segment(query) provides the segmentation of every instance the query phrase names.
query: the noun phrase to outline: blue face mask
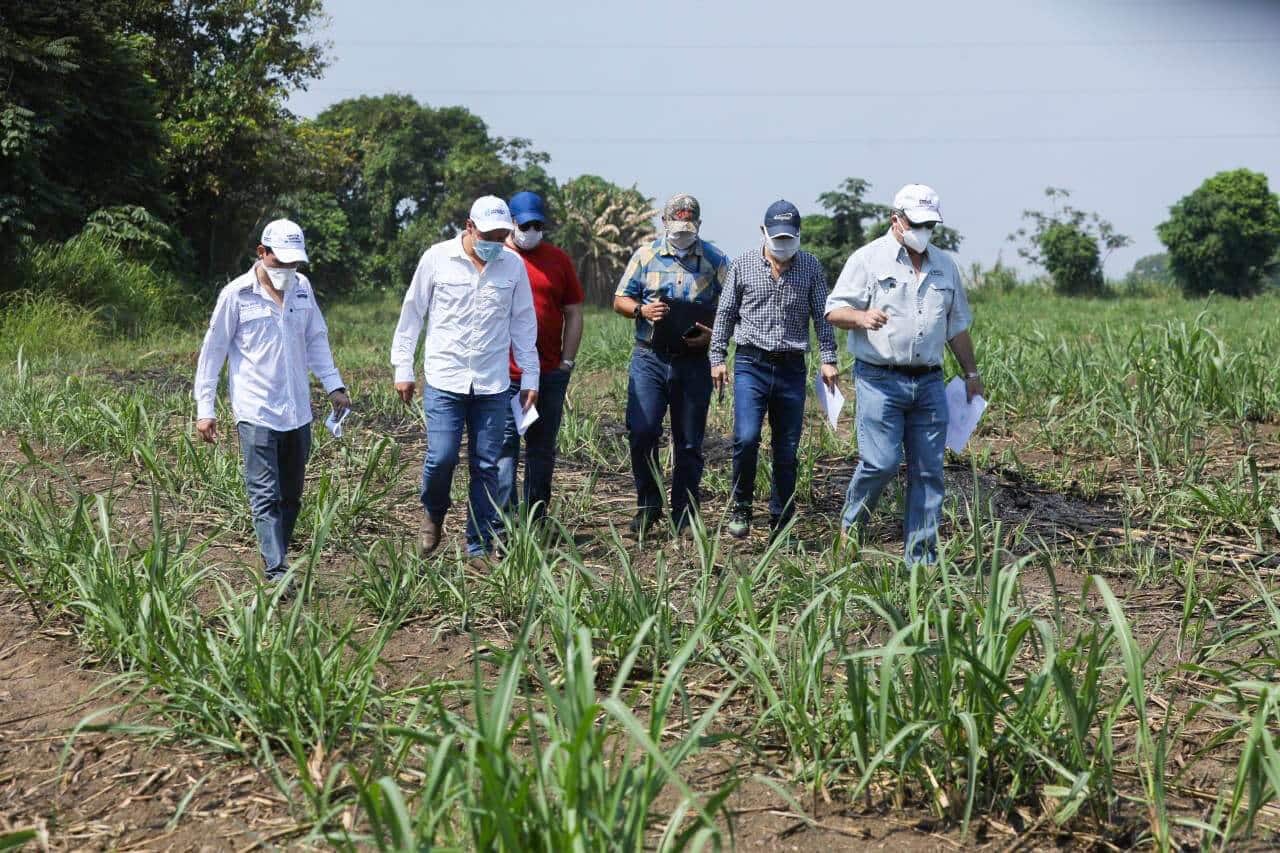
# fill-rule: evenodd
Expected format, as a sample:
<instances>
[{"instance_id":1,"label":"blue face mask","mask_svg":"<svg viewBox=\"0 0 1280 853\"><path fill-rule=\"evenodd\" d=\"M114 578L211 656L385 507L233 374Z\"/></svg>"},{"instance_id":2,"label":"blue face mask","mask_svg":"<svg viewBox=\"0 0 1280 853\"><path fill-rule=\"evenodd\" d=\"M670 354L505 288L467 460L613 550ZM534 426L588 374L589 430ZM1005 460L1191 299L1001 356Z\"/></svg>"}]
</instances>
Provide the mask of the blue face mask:
<instances>
[{"instance_id":1,"label":"blue face mask","mask_svg":"<svg viewBox=\"0 0 1280 853\"><path fill-rule=\"evenodd\" d=\"M477 238L473 241L473 249L475 253L484 263L488 263L497 257L503 249L504 243L500 241L488 241Z\"/></svg>"}]
</instances>

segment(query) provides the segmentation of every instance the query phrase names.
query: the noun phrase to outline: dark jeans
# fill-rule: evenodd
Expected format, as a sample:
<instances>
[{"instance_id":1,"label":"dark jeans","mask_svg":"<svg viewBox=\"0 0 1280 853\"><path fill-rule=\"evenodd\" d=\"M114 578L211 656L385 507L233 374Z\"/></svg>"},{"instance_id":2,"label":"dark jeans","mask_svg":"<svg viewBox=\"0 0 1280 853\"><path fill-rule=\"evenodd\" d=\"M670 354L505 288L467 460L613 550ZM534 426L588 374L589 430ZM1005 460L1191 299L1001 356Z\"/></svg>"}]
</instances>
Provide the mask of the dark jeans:
<instances>
[{"instance_id":1,"label":"dark jeans","mask_svg":"<svg viewBox=\"0 0 1280 853\"><path fill-rule=\"evenodd\" d=\"M557 369L540 375L539 394L536 404L539 417L528 429L523 437L526 458L522 497L517 494L516 485L518 472L521 440L509 405L502 449L498 462L498 504L507 514L516 511L521 500L533 509L534 517L544 517L551 498L552 480L556 460L557 440L571 372ZM519 397L520 382L512 382L507 400Z\"/></svg>"},{"instance_id":2,"label":"dark jeans","mask_svg":"<svg viewBox=\"0 0 1280 853\"><path fill-rule=\"evenodd\" d=\"M751 511L763 422L767 412L772 436L773 477L769 507L771 518L776 524L785 524L794 512L793 499L797 473L797 455L803 424L807 377L805 358L802 353L779 362L757 357L739 348L734 359L734 431L733 464L734 502L739 509Z\"/></svg>"},{"instance_id":3,"label":"dark jeans","mask_svg":"<svg viewBox=\"0 0 1280 853\"><path fill-rule=\"evenodd\" d=\"M279 431L241 421L237 425L244 468L245 483L255 530L267 578L277 578L287 571L286 556L300 508L306 464L311 446L311 424L289 431Z\"/></svg>"},{"instance_id":4,"label":"dark jeans","mask_svg":"<svg viewBox=\"0 0 1280 853\"><path fill-rule=\"evenodd\" d=\"M425 510L435 522L442 523L451 505L451 490L454 471L459 461L462 436L465 428L468 439L469 489L466 537L468 556L486 554L491 548L498 517L496 502L498 487L497 468L506 420L509 416L509 398L506 392L488 395L462 394L440 390L426 383L423 402L427 425L427 450L424 460L421 500Z\"/></svg>"},{"instance_id":5,"label":"dark jeans","mask_svg":"<svg viewBox=\"0 0 1280 853\"><path fill-rule=\"evenodd\" d=\"M842 522L843 529L863 527L874 509L885 486L897 476L905 447L907 484L904 526L905 556L908 561L932 563L936 558L937 539L944 494L944 449L949 416L942 370L916 378L860 361L854 367L859 462L848 487Z\"/></svg>"},{"instance_id":6,"label":"dark jeans","mask_svg":"<svg viewBox=\"0 0 1280 853\"><path fill-rule=\"evenodd\" d=\"M637 345L634 350L630 366L626 417L638 508L643 511L660 512L662 505L661 487L658 481L659 449L663 418L670 408L673 451L673 468L671 484L671 512L678 525L686 524L689 511L698 507L700 500L699 488L704 466L702 447L712 387L707 352L688 355L671 356Z\"/></svg>"}]
</instances>

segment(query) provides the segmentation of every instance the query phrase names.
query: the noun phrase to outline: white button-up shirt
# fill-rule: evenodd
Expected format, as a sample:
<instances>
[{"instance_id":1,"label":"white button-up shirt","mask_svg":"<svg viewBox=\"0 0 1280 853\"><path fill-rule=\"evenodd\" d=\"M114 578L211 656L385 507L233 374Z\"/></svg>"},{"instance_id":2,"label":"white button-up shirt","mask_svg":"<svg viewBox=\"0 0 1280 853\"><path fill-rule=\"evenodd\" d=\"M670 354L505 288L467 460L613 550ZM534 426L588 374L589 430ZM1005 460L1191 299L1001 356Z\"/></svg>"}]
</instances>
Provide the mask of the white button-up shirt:
<instances>
[{"instance_id":1,"label":"white button-up shirt","mask_svg":"<svg viewBox=\"0 0 1280 853\"><path fill-rule=\"evenodd\" d=\"M524 262L516 253L506 248L480 272L464 250L461 235L431 246L421 258L405 297L391 348L391 361L397 382L414 382L414 356L425 317L427 327L424 360L425 381L436 389L461 394L495 394L510 388L509 355L522 371L521 389L538 389L539 363L536 347L537 327L531 288Z\"/></svg>"},{"instance_id":2,"label":"white button-up shirt","mask_svg":"<svg viewBox=\"0 0 1280 853\"><path fill-rule=\"evenodd\" d=\"M294 430L312 421L308 370L318 378L327 393L344 386L329 347L326 325L308 279L299 273L296 284L283 293L283 307L277 305L258 280L256 266L230 283L220 293L199 356L194 385L198 419L214 418L217 386L224 361L229 362L229 392L235 420L282 431Z\"/></svg>"},{"instance_id":3,"label":"white button-up shirt","mask_svg":"<svg viewBox=\"0 0 1280 853\"><path fill-rule=\"evenodd\" d=\"M929 248L923 256L920 273L916 273L907 251L890 232L855 251L847 261L826 301L825 313L844 307L862 310L877 308L888 316L887 322L878 330L851 329L848 334L848 349L857 359L879 365L910 366L941 366L945 343L971 326L972 317L956 263L948 253L935 247Z\"/></svg>"}]
</instances>

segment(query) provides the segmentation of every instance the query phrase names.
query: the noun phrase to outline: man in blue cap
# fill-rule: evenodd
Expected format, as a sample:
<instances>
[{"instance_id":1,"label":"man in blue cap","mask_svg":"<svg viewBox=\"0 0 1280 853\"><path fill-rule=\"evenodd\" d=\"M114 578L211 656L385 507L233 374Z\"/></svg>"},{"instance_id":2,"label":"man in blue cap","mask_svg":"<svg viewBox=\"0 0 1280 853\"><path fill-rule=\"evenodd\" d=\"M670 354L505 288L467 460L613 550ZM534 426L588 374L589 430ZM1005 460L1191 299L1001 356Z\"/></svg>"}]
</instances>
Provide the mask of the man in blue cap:
<instances>
[{"instance_id":1,"label":"man in blue cap","mask_svg":"<svg viewBox=\"0 0 1280 853\"><path fill-rule=\"evenodd\" d=\"M735 343L734 380L733 506L727 530L734 538L744 538L749 534L760 440L764 418L767 413L772 434L773 480L769 505L771 536L785 526L793 514L799 440L802 432L807 379L806 358L811 320L819 343L822 379L833 388L837 379L837 350L834 332L824 315L828 289L822 265L811 253L800 251L800 211L791 203L781 199L768 206L761 229L764 243L733 260L720 297L710 347L711 378L718 389L727 381L726 356L731 335Z\"/></svg>"},{"instance_id":2,"label":"man in blue cap","mask_svg":"<svg viewBox=\"0 0 1280 853\"><path fill-rule=\"evenodd\" d=\"M537 347L541 373L538 404L539 418L526 430L523 500L536 519L544 517L550 502L558 434L567 390L583 331L583 291L572 260L564 251L543 239L548 220L542 196L525 190L512 197L509 206L516 226L507 243L524 261L531 287L537 322ZM516 487L521 438L513 415L508 417L498 468L498 504L507 514L516 510L520 501ZM520 392L522 372L513 359L510 364L511 397Z\"/></svg>"}]
</instances>

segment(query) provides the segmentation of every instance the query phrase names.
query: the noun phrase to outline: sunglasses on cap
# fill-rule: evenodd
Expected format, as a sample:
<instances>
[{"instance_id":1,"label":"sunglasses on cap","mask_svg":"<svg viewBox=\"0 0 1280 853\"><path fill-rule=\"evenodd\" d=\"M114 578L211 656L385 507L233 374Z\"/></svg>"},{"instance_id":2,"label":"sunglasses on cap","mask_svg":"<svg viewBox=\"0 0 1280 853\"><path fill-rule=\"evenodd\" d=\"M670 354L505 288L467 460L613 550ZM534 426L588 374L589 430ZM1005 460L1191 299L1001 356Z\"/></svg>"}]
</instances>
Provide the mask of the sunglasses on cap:
<instances>
[{"instance_id":1,"label":"sunglasses on cap","mask_svg":"<svg viewBox=\"0 0 1280 853\"><path fill-rule=\"evenodd\" d=\"M895 211L895 214L901 219L906 222L909 227L914 228L925 228L932 231L938 223L936 221L920 222L913 222L903 211Z\"/></svg>"},{"instance_id":2,"label":"sunglasses on cap","mask_svg":"<svg viewBox=\"0 0 1280 853\"><path fill-rule=\"evenodd\" d=\"M519 230L523 231L536 230L544 230L544 222L537 220L532 220L518 225Z\"/></svg>"}]
</instances>

